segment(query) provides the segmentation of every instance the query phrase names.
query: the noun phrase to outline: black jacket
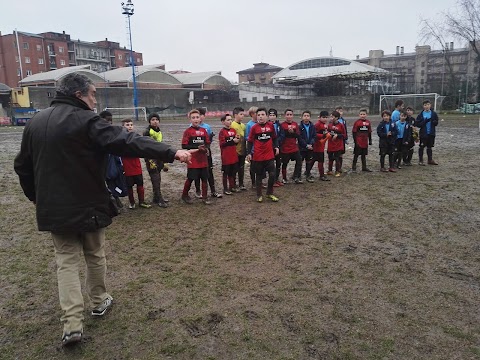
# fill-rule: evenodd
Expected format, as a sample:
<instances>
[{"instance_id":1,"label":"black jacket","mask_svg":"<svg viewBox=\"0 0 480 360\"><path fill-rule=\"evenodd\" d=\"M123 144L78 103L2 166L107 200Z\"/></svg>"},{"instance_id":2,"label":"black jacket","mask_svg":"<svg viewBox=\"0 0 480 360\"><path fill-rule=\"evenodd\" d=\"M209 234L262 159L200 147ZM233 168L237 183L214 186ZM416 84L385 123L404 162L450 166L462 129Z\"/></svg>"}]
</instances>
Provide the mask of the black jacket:
<instances>
[{"instance_id":1,"label":"black jacket","mask_svg":"<svg viewBox=\"0 0 480 360\"><path fill-rule=\"evenodd\" d=\"M387 136L386 126L387 124L386 122L382 120L377 127L377 134L379 137L379 148L386 148L390 146L394 145L397 135L397 130L394 122L392 121L389 122L390 126L389 131L391 132L391 136Z\"/></svg>"},{"instance_id":2,"label":"black jacket","mask_svg":"<svg viewBox=\"0 0 480 360\"><path fill-rule=\"evenodd\" d=\"M15 159L14 168L20 179L20 183L27 198L36 204L37 221L39 230L57 233L94 231L107 226L111 223L111 212L109 208L109 194L105 184L107 157L108 153L121 156L161 158L168 162L173 162L176 151L169 146L132 132L127 132L121 127L111 125L90 110L86 103L76 98L58 95L53 101L50 107L36 114L27 124L24 130L20 151Z\"/></svg>"},{"instance_id":3,"label":"black jacket","mask_svg":"<svg viewBox=\"0 0 480 360\"><path fill-rule=\"evenodd\" d=\"M427 123L431 121L431 131L430 135L435 136L436 134L436 127L438 124L438 116L436 112L432 110L431 111L431 118L429 119L425 119L423 115L423 111L418 115L415 122L415 126L419 128L419 132L420 138L424 138L428 136L427 131Z\"/></svg>"}]
</instances>

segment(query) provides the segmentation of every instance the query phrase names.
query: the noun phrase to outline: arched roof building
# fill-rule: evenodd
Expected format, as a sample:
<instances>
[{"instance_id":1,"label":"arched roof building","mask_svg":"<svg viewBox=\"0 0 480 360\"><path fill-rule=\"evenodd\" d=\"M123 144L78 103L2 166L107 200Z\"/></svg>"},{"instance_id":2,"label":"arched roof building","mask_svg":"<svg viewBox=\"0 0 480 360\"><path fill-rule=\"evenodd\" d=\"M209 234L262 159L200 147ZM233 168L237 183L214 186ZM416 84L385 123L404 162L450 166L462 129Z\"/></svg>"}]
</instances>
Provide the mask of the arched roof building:
<instances>
[{"instance_id":1,"label":"arched roof building","mask_svg":"<svg viewBox=\"0 0 480 360\"><path fill-rule=\"evenodd\" d=\"M103 77L101 77L99 73L90 70L90 65L83 65L79 66L74 66L66 67L42 73L35 74L27 77L20 81L19 84L22 86L51 86L56 87L58 82L64 77L68 74L76 72L82 74L86 76L94 82L97 86L103 84L105 81Z\"/></svg>"},{"instance_id":2,"label":"arched roof building","mask_svg":"<svg viewBox=\"0 0 480 360\"><path fill-rule=\"evenodd\" d=\"M382 69L350 60L336 57L318 57L300 61L285 68L273 76L273 80L275 83L296 85L309 84L329 79L346 80L354 79L355 80L371 80L380 75L384 75L388 73L387 71Z\"/></svg>"}]
</instances>

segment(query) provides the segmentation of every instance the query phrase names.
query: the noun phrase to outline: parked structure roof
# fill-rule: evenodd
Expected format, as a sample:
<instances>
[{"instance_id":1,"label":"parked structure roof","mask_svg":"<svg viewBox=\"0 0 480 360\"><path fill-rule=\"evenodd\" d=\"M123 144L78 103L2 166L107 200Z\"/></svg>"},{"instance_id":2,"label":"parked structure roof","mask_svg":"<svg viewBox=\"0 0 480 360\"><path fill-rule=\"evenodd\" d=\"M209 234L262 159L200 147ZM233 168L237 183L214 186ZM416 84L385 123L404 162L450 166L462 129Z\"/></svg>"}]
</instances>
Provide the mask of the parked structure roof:
<instances>
[{"instance_id":1,"label":"parked structure roof","mask_svg":"<svg viewBox=\"0 0 480 360\"><path fill-rule=\"evenodd\" d=\"M342 78L365 79L370 79L379 74L384 74L389 73L385 70L347 59L335 57L318 57L316 58L306 59L293 64L285 68L273 76L274 82L283 83L295 83L299 84L304 83L309 83L328 78Z\"/></svg>"},{"instance_id":2,"label":"parked structure roof","mask_svg":"<svg viewBox=\"0 0 480 360\"><path fill-rule=\"evenodd\" d=\"M56 86L56 82L68 74L76 72L85 75L95 83L104 82L104 79L97 73L91 70L90 69L90 65L81 65L79 66L74 66L66 67L46 72L31 75L25 78L18 83L22 86L32 86L45 85L47 84Z\"/></svg>"}]
</instances>

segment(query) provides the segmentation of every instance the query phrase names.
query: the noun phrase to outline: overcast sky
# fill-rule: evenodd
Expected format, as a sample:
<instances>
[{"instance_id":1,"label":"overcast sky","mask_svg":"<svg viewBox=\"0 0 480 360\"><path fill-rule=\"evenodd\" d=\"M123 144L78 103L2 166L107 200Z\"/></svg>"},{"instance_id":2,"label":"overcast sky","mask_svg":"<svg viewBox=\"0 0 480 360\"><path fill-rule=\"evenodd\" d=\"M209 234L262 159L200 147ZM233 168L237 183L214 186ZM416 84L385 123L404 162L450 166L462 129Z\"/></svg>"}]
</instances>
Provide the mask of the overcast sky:
<instances>
[{"instance_id":1,"label":"overcast sky","mask_svg":"<svg viewBox=\"0 0 480 360\"><path fill-rule=\"evenodd\" d=\"M238 81L236 72L251 67L254 62L264 62L283 67L304 59L329 55L332 48L333 56L355 59L356 55L367 57L370 49L383 49L387 55L394 53L396 46L404 46L406 52L413 52L416 44L420 44L419 29L420 18L435 18L440 12L453 8L456 0L410 0L396 1L374 0L365 1L351 0L246 0L242 1L220 0L133 0L135 11L132 21L133 50L143 53L144 64L165 63L167 71L181 69L194 72L219 70L229 80ZM9 1L0 9L0 31L6 35L15 30L36 33L51 31L69 33L72 38L87 41L98 41L106 38L127 46L127 31L121 9L121 1L107 0L85 0L77 2L54 0L47 1L26 0L22 1Z\"/></svg>"}]
</instances>

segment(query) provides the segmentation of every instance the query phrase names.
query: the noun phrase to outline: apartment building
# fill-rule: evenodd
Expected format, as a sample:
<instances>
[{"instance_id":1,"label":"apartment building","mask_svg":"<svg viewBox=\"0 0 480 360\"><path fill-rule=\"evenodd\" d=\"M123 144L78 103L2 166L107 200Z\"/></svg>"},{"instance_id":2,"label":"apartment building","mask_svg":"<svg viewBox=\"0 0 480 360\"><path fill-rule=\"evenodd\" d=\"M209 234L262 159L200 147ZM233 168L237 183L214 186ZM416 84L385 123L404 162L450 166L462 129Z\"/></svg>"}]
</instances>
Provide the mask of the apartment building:
<instances>
[{"instance_id":1,"label":"apartment building","mask_svg":"<svg viewBox=\"0 0 480 360\"><path fill-rule=\"evenodd\" d=\"M475 55L471 47L455 48L454 43L450 42L444 46L444 50L432 50L430 45L416 46L415 51L406 53L403 46L397 46L395 54L385 54L383 50L370 50L368 58L361 58L357 57L356 61L362 63L381 68L388 71L392 74L393 89L398 93L429 93L434 92L444 95L456 95L468 91L468 83L473 84L478 74L478 64L475 60ZM474 86L470 86L468 97L474 97Z\"/></svg>"},{"instance_id":2,"label":"apartment building","mask_svg":"<svg viewBox=\"0 0 480 360\"><path fill-rule=\"evenodd\" d=\"M0 82L12 87L17 87L19 81L31 75L70 66L89 65L93 71L101 72L131 65L130 50L125 47L121 47L119 43L110 41L107 39L95 42L88 42L79 40L72 40L70 34L51 32L37 34L15 31L11 34L4 35L0 34ZM143 66L143 54L133 51L133 61L136 66Z\"/></svg>"}]
</instances>

